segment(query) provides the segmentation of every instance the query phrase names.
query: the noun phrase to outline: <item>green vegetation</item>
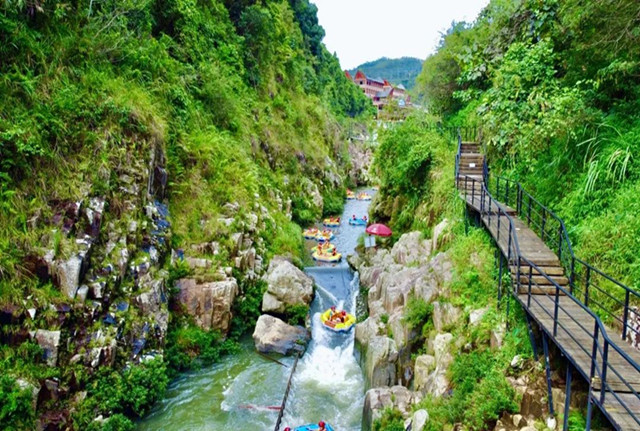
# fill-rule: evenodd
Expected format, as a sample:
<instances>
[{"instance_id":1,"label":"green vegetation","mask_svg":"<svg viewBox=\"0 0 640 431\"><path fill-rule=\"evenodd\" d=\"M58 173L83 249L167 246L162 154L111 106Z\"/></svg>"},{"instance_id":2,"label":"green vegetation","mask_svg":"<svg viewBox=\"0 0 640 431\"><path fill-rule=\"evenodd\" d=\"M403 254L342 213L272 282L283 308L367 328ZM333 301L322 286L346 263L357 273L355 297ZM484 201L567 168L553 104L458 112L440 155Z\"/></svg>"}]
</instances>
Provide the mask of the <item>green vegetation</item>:
<instances>
[{"instance_id":1,"label":"green vegetation","mask_svg":"<svg viewBox=\"0 0 640 431\"><path fill-rule=\"evenodd\" d=\"M530 192L565 220L577 255L629 285L640 277L640 237L637 233L640 222L640 213L636 196L640 186L636 156L640 139L640 122L637 115L639 105L640 33L626 30L636 28L640 4L633 0L621 0L613 8L609 2L599 0L586 3L576 0L520 0L516 1L492 0L474 23L456 23L444 34L437 52L426 60L416 89L434 114L441 115L450 125L481 126L493 171L521 181Z\"/></svg>"},{"instance_id":2,"label":"green vegetation","mask_svg":"<svg viewBox=\"0 0 640 431\"><path fill-rule=\"evenodd\" d=\"M383 412L381 418L375 420L373 426L373 431L404 431L404 421L401 412L390 408L386 408Z\"/></svg>"},{"instance_id":3,"label":"green vegetation","mask_svg":"<svg viewBox=\"0 0 640 431\"><path fill-rule=\"evenodd\" d=\"M124 415L132 417L142 417L162 395L167 387L168 381L165 365L162 359L158 357L127 368L121 373L104 368L100 370L97 377L88 387L89 397L79 407L73 422L80 428L86 429L98 414L111 415ZM109 429L132 429L131 422L124 416L119 416L109 420Z\"/></svg>"},{"instance_id":4,"label":"green vegetation","mask_svg":"<svg viewBox=\"0 0 640 431\"><path fill-rule=\"evenodd\" d=\"M28 389L21 389L13 378L7 375L2 375L0 378L0 422L5 430L19 430L32 428L34 425L35 413L32 406L32 395Z\"/></svg>"},{"instance_id":5,"label":"green vegetation","mask_svg":"<svg viewBox=\"0 0 640 431\"><path fill-rule=\"evenodd\" d=\"M396 59L391 59L385 57L362 64L349 71L353 77L358 70L363 72L369 77L385 79L396 85L402 85L409 90L415 87L416 79L420 74L423 61L419 59L410 57L404 57Z\"/></svg>"},{"instance_id":6,"label":"green vegetation","mask_svg":"<svg viewBox=\"0 0 640 431\"><path fill-rule=\"evenodd\" d=\"M453 167L455 158L455 147L446 139L440 135L434 127L434 118L417 111L411 114L404 122L382 131L379 137L380 144L375 154L373 168L380 181L380 193L373 205L371 210L375 219L389 223L394 232L394 238L411 229L429 232L430 228L444 216L456 214L460 214L461 205L454 197Z\"/></svg>"},{"instance_id":7,"label":"green vegetation","mask_svg":"<svg viewBox=\"0 0 640 431\"><path fill-rule=\"evenodd\" d=\"M0 1L0 165L0 302L19 323L0 327L1 340L23 340L30 329L61 329L58 367L47 367L34 343L17 341L0 347L0 371L8 378L2 381L0 429L22 428L47 409L64 412L74 410L73 429L131 430L131 419L143 415L162 394L169 375L214 361L235 349L235 341L256 323L265 283L243 279L245 274L235 273L241 293L234 304L231 332L227 341L217 332L198 329L175 301L174 281L186 276L215 281L218 269L235 266L233 234L251 232L254 247L264 263L275 254L288 254L299 261L304 252L299 224L342 210L345 172L349 165L344 129L350 122L368 119L375 112L369 100L345 77L337 59L324 47L314 5L307 0L232 1L228 0L165 0L78 2ZM148 203L158 199L169 207L171 228L157 264L152 265L151 276L166 281L171 312L166 338L148 336L145 349L164 350L164 360L134 364L130 350L135 328L145 318L135 298L140 294L137 277L131 276L128 265L146 262L149 242ZM122 274L108 278L102 295L83 304L68 299L49 275L40 280L35 270L49 251L58 263L78 253L78 239L92 228L86 205L91 198L105 199L103 219L82 268L88 278L119 265L114 255L126 256ZM33 411L13 380L38 382L56 376L61 386L73 388L59 399ZM114 366L97 371L86 365L84 339L100 332L108 342L117 337L118 346ZM212 269L190 269L186 263L168 264L168 248L208 258ZM83 202L76 224L65 231L66 204ZM147 180L156 167L167 177L160 191ZM101 322L109 312L124 329L122 336ZM87 391L87 399L78 404L73 398L78 391ZM249 229L247 223L259 215L259 226ZM291 318L299 322L303 311L294 309ZM64 319L55 306L71 308ZM129 311L113 311L122 300ZM27 318L27 309L36 309L35 318ZM92 420L100 414L107 418L104 422ZM71 365L75 353L83 359ZM199 247L216 242L216 249ZM323 206L313 198L322 195Z\"/></svg>"}]
</instances>

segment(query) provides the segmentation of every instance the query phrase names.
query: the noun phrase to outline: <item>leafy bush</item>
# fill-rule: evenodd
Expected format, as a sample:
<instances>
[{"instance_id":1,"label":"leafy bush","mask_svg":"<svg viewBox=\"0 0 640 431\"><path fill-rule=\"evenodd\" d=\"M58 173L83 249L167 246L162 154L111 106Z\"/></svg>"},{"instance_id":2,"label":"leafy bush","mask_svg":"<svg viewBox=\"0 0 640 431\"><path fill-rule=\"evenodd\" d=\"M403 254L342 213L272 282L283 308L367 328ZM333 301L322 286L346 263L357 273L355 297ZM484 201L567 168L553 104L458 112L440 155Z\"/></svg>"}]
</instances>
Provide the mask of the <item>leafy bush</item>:
<instances>
[{"instance_id":1,"label":"leafy bush","mask_svg":"<svg viewBox=\"0 0 640 431\"><path fill-rule=\"evenodd\" d=\"M29 429L33 428L35 419L35 413L32 406L32 393L27 389L21 389L13 378L7 375L0 375L0 428L8 431L17 430Z\"/></svg>"},{"instance_id":2,"label":"leafy bush","mask_svg":"<svg viewBox=\"0 0 640 431\"><path fill-rule=\"evenodd\" d=\"M408 324L411 329L421 328L427 325L433 314L433 305L420 298L416 298L412 296L408 301L403 320L404 323Z\"/></svg>"},{"instance_id":3,"label":"leafy bush","mask_svg":"<svg viewBox=\"0 0 640 431\"><path fill-rule=\"evenodd\" d=\"M195 326L187 326L180 328L173 328L168 332L167 337L166 355L169 367L172 373L208 365L218 362L223 355L236 352L238 347L235 341L227 339L223 340L219 332L211 330L207 331Z\"/></svg>"},{"instance_id":4,"label":"leafy bush","mask_svg":"<svg viewBox=\"0 0 640 431\"><path fill-rule=\"evenodd\" d=\"M400 411L390 408L385 408L382 414L381 418L375 420L373 426L373 431L404 431L404 420Z\"/></svg>"},{"instance_id":5,"label":"leafy bush","mask_svg":"<svg viewBox=\"0 0 640 431\"><path fill-rule=\"evenodd\" d=\"M306 318L309 313L309 306L302 304L298 304L296 305L288 306L285 311L285 318L288 324L293 325L299 325L304 326Z\"/></svg>"},{"instance_id":6,"label":"leafy bush","mask_svg":"<svg viewBox=\"0 0 640 431\"><path fill-rule=\"evenodd\" d=\"M98 376L88 386L88 397L78 410L74 418L74 423L81 428L87 427L98 414L108 415L119 414L136 417L141 417L145 415L156 401L161 398L168 384L168 380L165 364L160 356L137 365L131 366L120 373L106 368L100 369ZM126 427L126 420L118 416L114 421L113 426Z\"/></svg>"}]
</instances>

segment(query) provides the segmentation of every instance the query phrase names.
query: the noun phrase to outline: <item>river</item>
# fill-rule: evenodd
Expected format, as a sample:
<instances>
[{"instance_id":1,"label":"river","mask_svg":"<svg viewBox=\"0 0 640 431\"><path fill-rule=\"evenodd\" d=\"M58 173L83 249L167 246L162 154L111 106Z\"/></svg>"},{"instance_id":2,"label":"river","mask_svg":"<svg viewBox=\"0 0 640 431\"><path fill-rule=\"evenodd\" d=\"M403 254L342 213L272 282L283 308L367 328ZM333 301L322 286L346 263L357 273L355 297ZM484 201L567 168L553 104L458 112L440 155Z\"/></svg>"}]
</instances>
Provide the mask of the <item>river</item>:
<instances>
[{"instance_id":1,"label":"river","mask_svg":"<svg viewBox=\"0 0 640 431\"><path fill-rule=\"evenodd\" d=\"M318 287L310 309L312 339L305 354L300 359L294 375L287 405L284 412L281 429L324 420L340 431L360 431L364 398L364 381L358 358L358 352L354 347L354 331L344 334L336 334L323 329L318 316L332 304L353 313L359 288L358 275L351 272L344 257L353 252L365 227L348 225L348 218L355 214L358 218L367 214L369 201L348 200L345 207L340 228L333 229L336 236L333 242L344 258L340 264L322 264L304 269L314 279ZM163 400L157 403L151 413L138 424L138 431L165 430L217 430L273 430L278 414L277 408L281 403L293 362L293 358L279 358L284 366L268 360L256 353L251 336L242 341L240 353L226 357L219 363L197 371L186 373L171 383ZM310 250L316 242L307 242Z\"/></svg>"}]
</instances>

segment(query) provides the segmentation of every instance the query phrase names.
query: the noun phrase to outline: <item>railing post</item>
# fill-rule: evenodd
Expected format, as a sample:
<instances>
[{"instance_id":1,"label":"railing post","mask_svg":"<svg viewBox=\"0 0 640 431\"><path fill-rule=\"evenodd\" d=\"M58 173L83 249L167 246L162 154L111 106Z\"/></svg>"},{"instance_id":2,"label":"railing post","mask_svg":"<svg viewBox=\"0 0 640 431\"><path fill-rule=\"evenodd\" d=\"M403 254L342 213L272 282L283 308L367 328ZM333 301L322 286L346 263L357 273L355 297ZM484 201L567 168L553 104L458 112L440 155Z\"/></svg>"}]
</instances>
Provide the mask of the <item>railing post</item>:
<instances>
[{"instance_id":1,"label":"railing post","mask_svg":"<svg viewBox=\"0 0 640 431\"><path fill-rule=\"evenodd\" d=\"M554 309L554 321L553 334L555 338L557 335L558 316L559 306L559 285L556 284L555 300Z\"/></svg>"},{"instance_id":2,"label":"railing post","mask_svg":"<svg viewBox=\"0 0 640 431\"><path fill-rule=\"evenodd\" d=\"M533 268L531 262L529 262L529 273L528 286L528 290L527 307L530 308L531 299L532 291L532 272Z\"/></svg>"},{"instance_id":3,"label":"railing post","mask_svg":"<svg viewBox=\"0 0 640 431\"><path fill-rule=\"evenodd\" d=\"M590 283L591 267L587 266L586 280L585 287L585 295L584 303L588 308L589 300L589 287Z\"/></svg>"},{"instance_id":4,"label":"railing post","mask_svg":"<svg viewBox=\"0 0 640 431\"><path fill-rule=\"evenodd\" d=\"M605 336L603 337L604 341L603 356L603 360L601 376L601 386L600 393L601 391L600 400L600 404L603 405L605 398L606 388L605 390L606 384L606 379L608 363L608 357L609 343Z\"/></svg>"},{"instance_id":5,"label":"railing post","mask_svg":"<svg viewBox=\"0 0 640 431\"><path fill-rule=\"evenodd\" d=\"M591 360L590 381L589 385L591 390L596 369L597 353L598 338L599 332L599 328L597 318L594 324L594 329L593 344Z\"/></svg>"},{"instance_id":6,"label":"railing post","mask_svg":"<svg viewBox=\"0 0 640 431\"><path fill-rule=\"evenodd\" d=\"M575 271L575 256L572 256L571 260L571 264L570 275L569 280L570 292L573 296L574 291Z\"/></svg>"},{"instance_id":7,"label":"railing post","mask_svg":"<svg viewBox=\"0 0 640 431\"><path fill-rule=\"evenodd\" d=\"M528 212L527 216L528 224L529 226L531 223L531 216L532 202L532 198L529 194Z\"/></svg>"},{"instance_id":8,"label":"railing post","mask_svg":"<svg viewBox=\"0 0 640 431\"><path fill-rule=\"evenodd\" d=\"M560 224L558 231L558 257L561 262L562 256L562 239L563 235L562 224Z\"/></svg>"},{"instance_id":9,"label":"railing post","mask_svg":"<svg viewBox=\"0 0 640 431\"><path fill-rule=\"evenodd\" d=\"M516 208L518 215L521 215L522 207L522 188L520 184L518 183L517 199Z\"/></svg>"},{"instance_id":10,"label":"railing post","mask_svg":"<svg viewBox=\"0 0 640 431\"><path fill-rule=\"evenodd\" d=\"M629 310L630 292L628 288L626 288L625 291L625 301L623 319L623 324L622 339L624 340L626 339L628 324Z\"/></svg>"},{"instance_id":11,"label":"railing post","mask_svg":"<svg viewBox=\"0 0 640 431\"><path fill-rule=\"evenodd\" d=\"M506 181L505 188L505 204L508 205L509 205L509 181Z\"/></svg>"},{"instance_id":12,"label":"railing post","mask_svg":"<svg viewBox=\"0 0 640 431\"><path fill-rule=\"evenodd\" d=\"M472 205L475 204L475 183L476 183L475 179L473 179L472 184Z\"/></svg>"},{"instance_id":13,"label":"railing post","mask_svg":"<svg viewBox=\"0 0 640 431\"><path fill-rule=\"evenodd\" d=\"M543 209L542 221L541 232L541 238L544 243L545 240L545 234L546 216L546 209Z\"/></svg>"},{"instance_id":14,"label":"railing post","mask_svg":"<svg viewBox=\"0 0 640 431\"><path fill-rule=\"evenodd\" d=\"M497 212L498 212L497 217L497 237L498 245L499 247L500 231L500 227L501 213L501 209L498 205Z\"/></svg>"}]
</instances>

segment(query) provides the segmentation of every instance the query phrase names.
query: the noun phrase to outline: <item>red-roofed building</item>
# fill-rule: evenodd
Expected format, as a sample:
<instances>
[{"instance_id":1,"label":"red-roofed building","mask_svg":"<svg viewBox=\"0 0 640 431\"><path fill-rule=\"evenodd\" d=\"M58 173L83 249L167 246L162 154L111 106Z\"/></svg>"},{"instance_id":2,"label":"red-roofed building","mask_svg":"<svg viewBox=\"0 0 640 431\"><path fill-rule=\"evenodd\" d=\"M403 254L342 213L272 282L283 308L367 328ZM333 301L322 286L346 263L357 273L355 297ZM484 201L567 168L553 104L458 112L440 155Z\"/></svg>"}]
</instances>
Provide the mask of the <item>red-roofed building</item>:
<instances>
[{"instance_id":1,"label":"red-roofed building","mask_svg":"<svg viewBox=\"0 0 640 431\"><path fill-rule=\"evenodd\" d=\"M362 89L366 96L370 98L375 106L380 110L386 105L390 99L398 100L398 102L401 106L406 106L409 100L406 90L402 85L395 87L385 79L367 77L362 71L358 70L352 81ZM351 74L347 71L345 71L345 75L351 79Z\"/></svg>"}]
</instances>

